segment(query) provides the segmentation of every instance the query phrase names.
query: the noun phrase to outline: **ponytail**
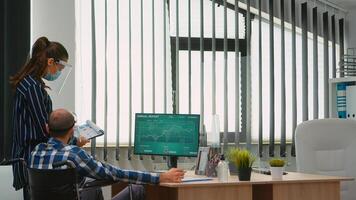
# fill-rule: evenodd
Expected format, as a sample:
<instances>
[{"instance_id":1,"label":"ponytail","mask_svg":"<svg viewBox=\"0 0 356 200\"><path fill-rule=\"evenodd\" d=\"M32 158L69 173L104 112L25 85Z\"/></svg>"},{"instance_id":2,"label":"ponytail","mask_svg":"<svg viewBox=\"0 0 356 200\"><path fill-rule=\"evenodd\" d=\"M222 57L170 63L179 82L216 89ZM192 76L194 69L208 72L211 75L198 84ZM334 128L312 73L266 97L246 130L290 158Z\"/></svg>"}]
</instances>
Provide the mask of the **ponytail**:
<instances>
[{"instance_id":1,"label":"ponytail","mask_svg":"<svg viewBox=\"0 0 356 200\"><path fill-rule=\"evenodd\" d=\"M39 37L35 43L34 43L32 47L31 54L30 58L35 57L42 52L49 46L51 42L45 37L40 37L40 39Z\"/></svg>"},{"instance_id":2,"label":"ponytail","mask_svg":"<svg viewBox=\"0 0 356 200\"><path fill-rule=\"evenodd\" d=\"M24 65L14 76L10 77L10 83L15 89L19 83L28 75L30 75L38 81L45 87L46 87L42 79L47 71L47 64L49 58L53 58L56 60L67 60L69 56L67 51L62 44L57 42L53 42L49 41L46 37L41 37L36 40L37 41L33 44L30 56L28 60Z\"/></svg>"}]
</instances>

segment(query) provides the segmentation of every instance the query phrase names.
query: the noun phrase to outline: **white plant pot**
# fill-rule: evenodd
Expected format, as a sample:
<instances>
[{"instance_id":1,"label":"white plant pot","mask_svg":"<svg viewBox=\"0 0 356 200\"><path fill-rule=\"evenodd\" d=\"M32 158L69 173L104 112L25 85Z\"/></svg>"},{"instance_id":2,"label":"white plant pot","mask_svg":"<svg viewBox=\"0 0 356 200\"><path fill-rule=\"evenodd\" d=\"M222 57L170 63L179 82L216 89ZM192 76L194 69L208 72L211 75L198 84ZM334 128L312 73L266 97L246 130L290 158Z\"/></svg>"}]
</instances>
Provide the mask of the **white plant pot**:
<instances>
[{"instance_id":1,"label":"white plant pot","mask_svg":"<svg viewBox=\"0 0 356 200\"><path fill-rule=\"evenodd\" d=\"M277 180L281 180L283 177L284 167L270 167L272 179Z\"/></svg>"}]
</instances>

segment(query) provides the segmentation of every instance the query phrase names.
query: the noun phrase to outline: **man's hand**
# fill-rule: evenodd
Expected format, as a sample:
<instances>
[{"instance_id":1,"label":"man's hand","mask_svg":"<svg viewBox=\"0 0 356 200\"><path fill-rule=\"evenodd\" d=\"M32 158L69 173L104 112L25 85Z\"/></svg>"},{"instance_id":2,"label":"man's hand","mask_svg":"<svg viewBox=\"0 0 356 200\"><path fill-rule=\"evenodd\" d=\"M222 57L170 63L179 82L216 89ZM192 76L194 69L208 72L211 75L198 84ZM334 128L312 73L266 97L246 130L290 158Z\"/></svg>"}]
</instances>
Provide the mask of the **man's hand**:
<instances>
[{"instance_id":1,"label":"man's hand","mask_svg":"<svg viewBox=\"0 0 356 200\"><path fill-rule=\"evenodd\" d=\"M181 181L184 177L185 171L176 168L172 168L167 172L160 174L160 183L180 183Z\"/></svg>"},{"instance_id":2,"label":"man's hand","mask_svg":"<svg viewBox=\"0 0 356 200\"><path fill-rule=\"evenodd\" d=\"M83 146L89 142L89 140L83 136L79 136L79 138L77 138L77 145L78 147L82 147Z\"/></svg>"}]
</instances>

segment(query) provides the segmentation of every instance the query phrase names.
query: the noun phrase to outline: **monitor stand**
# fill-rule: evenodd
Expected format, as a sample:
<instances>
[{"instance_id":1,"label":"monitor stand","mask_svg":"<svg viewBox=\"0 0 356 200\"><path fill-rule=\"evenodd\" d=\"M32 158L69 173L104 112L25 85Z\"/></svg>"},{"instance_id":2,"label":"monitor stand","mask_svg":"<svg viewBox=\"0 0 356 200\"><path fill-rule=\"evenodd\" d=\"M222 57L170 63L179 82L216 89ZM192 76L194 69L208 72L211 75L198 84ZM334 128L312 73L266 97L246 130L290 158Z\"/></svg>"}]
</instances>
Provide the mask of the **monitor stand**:
<instances>
[{"instance_id":1,"label":"monitor stand","mask_svg":"<svg viewBox=\"0 0 356 200\"><path fill-rule=\"evenodd\" d=\"M173 168L177 168L177 163L178 157L176 156L169 156L169 160L168 158L167 163L169 169Z\"/></svg>"}]
</instances>

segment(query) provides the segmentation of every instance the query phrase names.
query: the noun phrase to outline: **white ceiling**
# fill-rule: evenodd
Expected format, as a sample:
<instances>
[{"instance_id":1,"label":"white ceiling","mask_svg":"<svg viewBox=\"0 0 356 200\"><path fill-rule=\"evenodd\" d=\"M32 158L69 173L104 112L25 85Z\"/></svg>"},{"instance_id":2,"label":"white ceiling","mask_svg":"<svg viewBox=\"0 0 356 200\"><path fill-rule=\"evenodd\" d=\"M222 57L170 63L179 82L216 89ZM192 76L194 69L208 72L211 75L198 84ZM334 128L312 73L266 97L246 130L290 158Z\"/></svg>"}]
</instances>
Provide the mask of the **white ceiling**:
<instances>
[{"instance_id":1,"label":"white ceiling","mask_svg":"<svg viewBox=\"0 0 356 200\"><path fill-rule=\"evenodd\" d=\"M356 9L356 0L326 0L337 5L345 9L346 10L351 10Z\"/></svg>"}]
</instances>

